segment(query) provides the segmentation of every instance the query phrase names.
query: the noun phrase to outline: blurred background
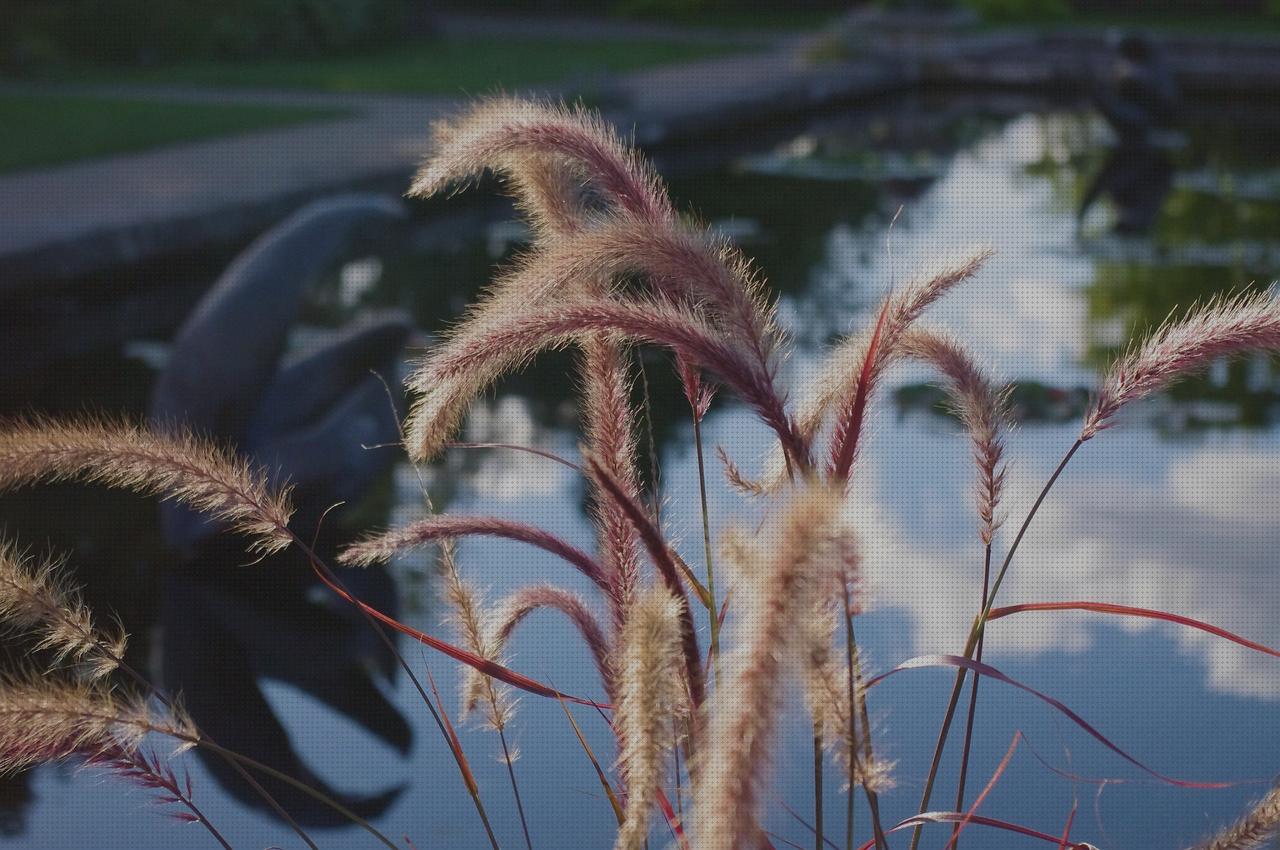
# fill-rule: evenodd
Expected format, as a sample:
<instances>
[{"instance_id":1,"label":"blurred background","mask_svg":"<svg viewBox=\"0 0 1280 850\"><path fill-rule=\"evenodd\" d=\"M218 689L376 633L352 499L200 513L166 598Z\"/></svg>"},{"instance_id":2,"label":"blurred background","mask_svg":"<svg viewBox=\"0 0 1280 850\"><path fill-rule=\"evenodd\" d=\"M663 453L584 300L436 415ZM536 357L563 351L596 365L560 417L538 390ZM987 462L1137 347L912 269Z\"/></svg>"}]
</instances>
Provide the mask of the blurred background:
<instances>
[{"instance_id":1,"label":"blurred background","mask_svg":"<svg viewBox=\"0 0 1280 850\"><path fill-rule=\"evenodd\" d=\"M189 425L233 444L300 484L301 521L330 550L365 528L410 522L425 512L418 476L391 443L406 363L454 319L529 236L492 180L455 198L402 200L433 121L486 93L529 93L597 108L657 163L679 205L735 239L767 276L795 345L783 379L800 390L833 338L869 323L883 294L940 262L989 245L993 261L933 314L1015 387L1008 514L1018 521L1074 435L1099 371L1135 335L1196 300L1270 286L1280 271L1280 6L1278 0L887 0L883 2L679 0L436 3L423 0L171 0L0 0L0 414L101 412ZM356 619L286 555L259 565L202 521L130 496L75 485L0 495L0 527L36 552L66 552L94 610L117 612L132 635L131 660L185 699L215 739L325 787L419 848L486 846L449 754L411 688ZM993 625L986 659L1065 702L1154 769L1183 779L1241 782L1214 792L1160 786L1021 693L983 686L971 787L981 789L1017 729L1028 738L983 811L1058 835L1075 804L1074 838L1109 848L1183 847L1236 813L1280 772L1280 669L1273 660L1161 627L1045 613ZM1038 520L1004 589L1006 603L1084 598L1174 611L1279 646L1280 375L1269 357L1220 364L1138 409L1080 454ZM867 557L861 642L879 671L921 652L957 652L977 605L982 554L975 530L969 449L926 372L901 369L882 398L855 494ZM207 836L149 809L146 794L94 771L50 767L0 780L0 844L17 848L202 846ZM614 818L558 704L526 697L513 727L534 846L610 847ZM572 471L523 452L459 450L424 472L436 508L527 520L590 548L583 486ZM551 356L508 381L470 417L466 440L531 446L571 457L579 441L566 357ZM871 693L884 753L898 763L885 817L913 814L951 677L922 671L897 677ZM666 358L645 351L641 362L668 528L700 560L697 476L687 410ZM297 844L219 764L188 757L198 803L239 847ZM567 626L538 614L516 633L511 666L568 692L600 696L587 656ZM420 627L443 634L432 559L423 554L350 578L360 596ZM773 773L777 834L807 846L811 835L781 807L813 811L807 720L795 712ZM466 542L461 567L494 599L561 566L510 544ZM503 846L523 843L494 737L476 728L463 736ZM748 472L758 470L769 436L735 400L721 396L702 429L708 446L723 445ZM364 838L282 788L281 796L326 846L359 847ZM410 663L434 671L451 711L457 700L453 663L405 644ZM753 511L714 474L710 496L715 528ZM601 718L584 711L577 719L605 763L613 758ZM1026 840L975 829L967 843L1002 849ZM829 824L845 804L829 786Z\"/></svg>"}]
</instances>

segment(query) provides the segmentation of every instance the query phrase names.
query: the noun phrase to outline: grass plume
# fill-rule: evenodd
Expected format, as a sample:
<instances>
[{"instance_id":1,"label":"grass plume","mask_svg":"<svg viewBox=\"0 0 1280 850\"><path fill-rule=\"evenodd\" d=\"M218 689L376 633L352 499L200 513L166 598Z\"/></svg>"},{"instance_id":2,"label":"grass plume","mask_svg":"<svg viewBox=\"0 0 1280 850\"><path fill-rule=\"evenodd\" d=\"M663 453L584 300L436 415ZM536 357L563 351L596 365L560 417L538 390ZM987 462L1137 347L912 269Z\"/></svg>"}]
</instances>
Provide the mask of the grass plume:
<instances>
[{"instance_id":1,"label":"grass plume","mask_svg":"<svg viewBox=\"0 0 1280 850\"><path fill-rule=\"evenodd\" d=\"M52 650L55 665L67 661L83 663L89 679L102 679L115 670L124 654L128 636L117 626L106 632L96 627L91 613L66 575L64 560L50 558L38 562L20 551L12 543L0 541L0 622L16 630L34 631L40 638L37 648Z\"/></svg>"},{"instance_id":2,"label":"grass plume","mask_svg":"<svg viewBox=\"0 0 1280 850\"><path fill-rule=\"evenodd\" d=\"M1190 310L1178 321L1170 320L1114 362L1106 374L1100 392L1085 418L1079 439L1088 440L1113 424L1113 419L1123 406L1162 389L1177 379L1206 367L1216 359L1247 351L1275 351L1280 348L1280 305L1273 290L1231 297L1222 297Z\"/></svg>"},{"instance_id":3,"label":"grass plume","mask_svg":"<svg viewBox=\"0 0 1280 850\"><path fill-rule=\"evenodd\" d=\"M1274 788L1245 815L1207 839L1193 846L1190 850L1259 850L1272 845L1274 840L1280 833L1280 788Z\"/></svg>"},{"instance_id":4,"label":"grass plume","mask_svg":"<svg viewBox=\"0 0 1280 850\"><path fill-rule=\"evenodd\" d=\"M1008 427L1008 387L996 387L961 344L949 335L916 327L902 336L903 355L927 362L944 375L952 409L969 433L979 474L978 510L982 543L989 545L1002 520L998 513L1007 469L1003 463L1004 434Z\"/></svg>"},{"instance_id":5,"label":"grass plume","mask_svg":"<svg viewBox=\"0 0 1280 850\"><path fill-rule=\"evenodd\" d=\"M292 513L287 490L272 493L265 474L232 454L186 432L162 434L122 422L91 418L62 420L34 417L0 424L0 492L39 482L75 480L125 489L178 501L207 516L226 522L253 541L251 549L266 555L281 550L292 542L286 528Z\"/></svg>"},{"instance_id":6,"label":"grass plume","mask_svg":"<svg viewBox=\"0 0 1280 850\"><path fill-rule=\"evenodd\" d=\"M772 736L781 705L783 675L797 650L794 623L814 610L837 565L832 545L838 534L839 491L814 481L797 492L750 542L742 538L732 541L725 554L741 575L735 603L739 611L732 649L723 657L723 683L706 707L707 727L695 791L693 827L698 846L710 850L750 847L758 840L763 777L772 749Z\"/></svg>"},{"instance_id":7,"label":"grass plume","mask_svg":"<svg viewBox=\"0 0 1280 850\"><path fill-rule=\"evenodd\" d=\"M0 772L15 771L38 764L61 761L73 756L90 757L119 748L127 752L136 750L148 734L157 733L188 743L198 739L193 723L177 708L159 713L142 698L121 695L100 684L70 681L26 671L8 675L0 681Z\"/></svg>"},{"instance_id":8,"label":"grass plume","mask_svg":"<svg viewBox=\"0 0 1280 850\"><path fill-rule=\"evenodd\" d=\"M654 587L639 597L629 615L622 633L617 666L619 680L615 722L623 748L619 757L629 784L624 819L615 843L615 850L640 850L648 836L650 814L664 776L670 726L687 702L682 699L681 668L680 604L665 588Z\"/></svg>"},{"instance_id":9,"label":"grass plume","mask_svg":"<svg viewBox=\"0 0 1280 850\"><path fill-rule=\"evenodd\" d=\"M368 537L344 549L338 559L339 563L349 566L367 566L385 562L398 553L413 548L466 536L490 536L519 541L546 551L566 561L603 590L608 590L609 584L603 570L593 557L548 532L516 522L494 517L477 517L445 514L432 516L403 528Z\"/></svg>"}]
</instances>

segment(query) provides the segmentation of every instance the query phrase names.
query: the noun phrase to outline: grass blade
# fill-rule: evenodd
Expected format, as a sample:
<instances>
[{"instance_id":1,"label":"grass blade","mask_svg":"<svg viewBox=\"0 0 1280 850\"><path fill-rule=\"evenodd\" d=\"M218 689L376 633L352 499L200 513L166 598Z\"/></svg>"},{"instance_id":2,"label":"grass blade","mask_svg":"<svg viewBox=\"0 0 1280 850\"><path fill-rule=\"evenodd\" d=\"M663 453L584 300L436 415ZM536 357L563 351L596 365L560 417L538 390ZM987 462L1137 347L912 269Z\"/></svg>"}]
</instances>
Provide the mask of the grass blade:
<instances>
[{"instance_id":1,"label":"grass blade","mask_svg":"<svg viewBox=\"0 0 1280 850\"><path fill-rule=\"evenodd\" d=\"M1176 624L1199 630L1230 641L1255 651L1275 657L1280 658L1280 651L1262 644L1254 642L1214 625L1184 616L1156 610L1115 604L1084 601L1028 603L992 609L988 616L988 622L1018 613L1032 611L1052 611L1075 610L1152 619Z\"/></svg>"},{"instance_id":2,"label":"grass blade","mask_svg":"<svg viewBox=\"0 0 1280 850\"><path fill-rule=\"evenodd\" d=\"M1203 782L1183 780L1167 776L1152 769L1122 749L1062 702L1008 676L992 666L962 656L946 655L932 655L913 658L868 681L867 688L873 687L891 676L912 669L951 667L969 670L1009 685L1030 694L1054 708L1110 750L1142 771L1162 782L1177 787L1203 789L1218 789L1231 787L1232 783L1218 782Z\"/></svg>"}]
</instances>

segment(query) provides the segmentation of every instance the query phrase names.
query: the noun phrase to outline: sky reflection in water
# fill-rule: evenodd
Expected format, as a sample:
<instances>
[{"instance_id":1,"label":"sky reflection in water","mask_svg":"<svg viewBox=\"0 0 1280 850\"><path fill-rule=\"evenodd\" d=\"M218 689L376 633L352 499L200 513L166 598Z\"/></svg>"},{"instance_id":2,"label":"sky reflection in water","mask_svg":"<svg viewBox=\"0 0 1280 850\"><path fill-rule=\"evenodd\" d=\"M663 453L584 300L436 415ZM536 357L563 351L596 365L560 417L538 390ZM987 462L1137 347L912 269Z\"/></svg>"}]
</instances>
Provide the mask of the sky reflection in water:
<instances>
[{"instance_id":1,"label":"sky reflection in water","mask_svg":"<svg viewBox=\"0 0 1280 850\"><path fill-rule=\"evenodd\" d=\"M799 339L785 375L798 394L820 364L820 341L869 322L868 312L888 288L984 245L997 252L979 276L930 313L929 321L960 336L1000 378L1064 388L1094 385L1097 348L1118 343L1135 317L1097 311L1099 280L1151 253L1150 242L1108 236L1105 210L1076 221L1079 171L1106 131L1080 115L1026 115L994 126L943 164L938 179L910 196L890 232L885 198L874 201L866 219L835 222L810 268L780 273L808 281L784 294L780 314ZM1280 647L1280 592L1272 562L1280 537L1280 438L1275 429L1175 428L1171 437L1144 423L1186 423L1188 408L1160 400L1125 412L1123 425L1085 446L1044 507L1001 592L1001 602L1088 599L1175 611ZM1024 614L992 625L985 657L1005 672L1063 700L1124 747L1162 773L1190 779L1269 779L1280 765L1280 663L1194 632L1089 614ZM867 608L858 632L872 668L881 671L915 654L958 651L978 602L982 555L973 513L973 472L966 438L951 419L895 403L894 389L929 380L924 370L901 366L878 401L856 477L851 510L864 544ZM1076 796L1081 808L1074 835L1103 847L1181 847L1240 808L1262 784L1216 792L1158 787L1045 707L1003 685L984 683L970 788L981 788L1017 729L1028 738L983 813L1058 832ZM483 836L446 751L407 682L400 682L401 701L417 730L414 757L403 763L340 717L281 684L268 693L299 734L298 747L320 773L345 790L373 790L406 779L414 784L384 821L422 847L482 847ZM517 765L536 847L610 846L613 818L557 704L528 696L522 700L513 734L523 754ZM506 516L546 528L587 549L594 543L576 473L541 458L495 450L457 453L425 484L451 511ZM41 771L27 834L15 846L100 846L105 834L138 848L172 847L176 827L145 821L136 795L112 782L69 784L63 771ZM883 800L890 820L913 813L950 683L949 672L907 672L872 692L881 749L898 764L899 787ZM535 615L517 631L511 660L513 667L569 692L599 695L594 670L576 635L552 615ZM494 602L520 585L545 580L593 594L569 567L515 543L477 540L462 546L461 565ZM1079 426L1072 417L1063 424L1029 421L1009 438L1008 528L996 540L1000 552ZM696 468L687 426L678 423L661 456L665 522L692 564L702 563ZM508 394L477 408L467 438L520 443L572 457L577 439L569 430L538 424L520 397ZM809 731L802 711L791 711L772 773L774 793L799 812L812 812ZM751 473L770 450L769 433L742 408L723 397L703 427L707 446L722 445ZM520 835L494 736L475 730L463 736L499 834L513 847ZM709 496L714 527L759 513L724 484L713 461ZM239 813L234 829L246 846L293 842L263 817ZM421 509L417 477L405 468L397 476L393 524L411 521ZM450 708L457 704L453 664L410 647L409 660L434 671ZM770 254L771 221L762 215L755 229L738 220L746 252ZM232 810L217 788L193 763L199 797L214 812ZM973 829L965 844L993 848L1030 846L1023 840ZM423 600L422 561L408 558L398 566L406 589ZM1031 750L1065 771L1124 782L1072 785L1038 763ZM601 758L612 758L601 719L577 711ZM1241 267L1210 269L1210 291L1251 281ZM935 808L949 808L959 739L954 740ZM782 813L769 826L797 842L808 843L805 829ZM843 798L831 782L827 818L842 832ZM412 620L438 629L438 612L423 605ZM321 843L356 847L357 834L344 831ZM1202 398L1185 400L1194 411L1215 412ZM66 818L87 805L101 816ZM1205 382L1207 397L1231 375ZM569 397L569 382L543 391ZM869 821L859 806L859 835Z\"/></svg>"}]
</instances>

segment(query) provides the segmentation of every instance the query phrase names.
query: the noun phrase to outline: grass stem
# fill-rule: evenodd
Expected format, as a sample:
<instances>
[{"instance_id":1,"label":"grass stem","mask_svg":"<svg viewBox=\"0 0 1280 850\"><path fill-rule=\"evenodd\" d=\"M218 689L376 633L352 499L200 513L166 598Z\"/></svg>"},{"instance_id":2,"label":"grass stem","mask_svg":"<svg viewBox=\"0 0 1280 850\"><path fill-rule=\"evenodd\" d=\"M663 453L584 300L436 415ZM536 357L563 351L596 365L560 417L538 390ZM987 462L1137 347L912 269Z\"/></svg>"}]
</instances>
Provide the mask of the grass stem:
<instances>
[{"instance_id":1,"label":"grass stem","mask_svg":"<svg viewBox=\"0 0 1280 850\"><path fill-rule=\"evenodd\" d=\"M995 598L1014 556L1030 525L1048 494L1072 458L1083 444L1083 440L1077 439L1064 456L1042 489L1023 522L997 574L982 610L972 626L963 655L968 659L972 659L981 638ZM919 808L920 815L927 811L949 732L963 687L966 670L962 667L957 673L926 781ZM910 850L917 850L922 833L923 823L913 829Z\"/></svg>"},{"instance_id":2,"label":"grass stem","mask_svg":"<svg viewBox=\"0 0 1280 850\"><path fill-rule=\"evenodd\" d=\"M247 756L220 746L206 739L196 739L189 742L289 785L327 806L370 834L383 844L389 847L399 849L396 844L375 828L368 821L330 797L289 775Z\"/></svg>"},{"instance_id":3,"label":"grass stem","mask_svg":"<svg viewBox=\"0 0 1280 850\"><path fill-rule=\"evenodd\" d=\"M451 737L440 715L428 695L419 678L415 675L395 643L378 622L361 605L355 605L357 609L382 642L387 646L413 684L430 713L457 764L460 773L465 780L469 773L466 764L451 744ZM345 584L315 552L312 548L286 527L285 531L290 535L293 543L303 551L315 571L354 600ZM500 850L478 792L470 796L486 831L492 850Z\"/></svg>"},{"instance_id":4,"label":"grass stem","mask_svg":"<svg viewBox=\"0 0 1280 850\"><path fill-rule=\"evenodd\" d=\"M528 850L533 850L525 813L514 770L513 761L508 746L504 729L499 728L498 733L502 747L504 760L507 768L524 836Z\"/></svg>"},{"instance_id":5,"label":"grass stem","mask_svg":"<svg viewBox=\"0 0 1280 850\"><path fill-rule=\"evenodd\" d=\"M287 825L313 850L317 850L316 846L307 833L273 796L239 763L221 750L216 744L197 728L201 743L212 752L217 752L223 759L277 815ZM144 676L123 659L115 655L106 647L99 644L99 649L114 658L120 670L125 673L147 692L152 694L171 710L176 710L177 706L173 699L154 685Z\"/></svg>"},{"instance_id":6,"label":"grass stem","mask_svg":"<svg viewBox=\"0 0 1280 850\"><path fill-rule=\"evenodd\" d=\"M863 763L869 771L873 764L874 752L871 737L871 727L864 689L862 685L862 675L853 624L852 600L848 580L842 581L847 660L849 672L850 711L853 712L856 704L862 727ZM882 825L879 810L878 795L867 781L867 772L863 771L862 784L872 817L874 839L877 850L888 850L888 845ZM851 772L859 762L857 751L850 751ZM850 814L847 832L851 839L852 827L852 815ZM846 805L852 813L852 801ZM851 776L850 789L851 795L853 782Z\"/></svg>"},{"instance_id":7,"label":"grass stem","mask_svg":"<svg viewBox=\"0 0 1280 850\"><path fill-rule=\"evenodd\" d=\"M975 671L972 683L968 709L955 806L954 811L963 811L966 783L971 751L972 736L974 727L980 675ZM989 542L985 547L983 581L980 610L986 610L989 593L992 551ZM951 843L954 850L957 844L961 826L957 823L953 828ZM976 652L976 660L981 661L983 647L985 636L980 637Z\"/></svg>"},{"instance_id":8,"label":"grass stem","mask_svg":"<svg viewBox=\"0 0 1280 850\"><path fill-rule=\"evenodd\" d=\"M824 841L823 836L824 828L823 817L824 813L823 796L823 736L820 722L815 719L813 727L813 759L814 781L814 812L815 850L823 850Z\"/></svg>"},{"instance_id":9,"label":"grass stem","mask_svg":"<svg viewBox=\"0 0 1280 850\"><path fill-rule=\"evenodd\" d=\"M710 625L710 652L713 660L715 680L719 681L719 660L720 650L719 643L720 623L715 591L713 560L713 548L711 536L703 448L699 414L694 410L693 419L693 430L698 470L706 567L707 591L710 601L708 612Z\"/></svg>"}]
</instances>

